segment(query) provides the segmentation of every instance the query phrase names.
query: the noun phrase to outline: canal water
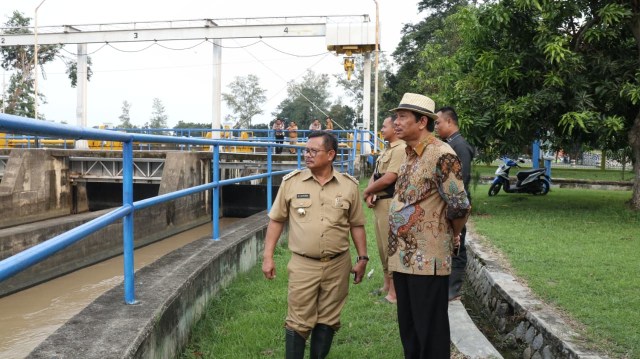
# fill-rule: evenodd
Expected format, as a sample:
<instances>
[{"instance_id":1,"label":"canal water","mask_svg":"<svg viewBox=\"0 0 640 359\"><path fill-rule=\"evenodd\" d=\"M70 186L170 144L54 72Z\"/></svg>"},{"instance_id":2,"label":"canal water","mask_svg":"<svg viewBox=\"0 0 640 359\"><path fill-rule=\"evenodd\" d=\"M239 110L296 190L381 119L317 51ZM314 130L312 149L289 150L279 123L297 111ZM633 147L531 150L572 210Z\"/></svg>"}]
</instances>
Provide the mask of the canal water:
<instances>
[{"instance_id":1,"label":"canal water","mask_svg":"<svg viewBox=\"0 0 640 359\"><path fill-rule=\"evenodd\" d=\"M123 281L123 260L121 255L8 296L0 298L0 358L24 358L40 343L72 317L105 292ZM168 253L198 239L211 236L212 224L208 223L136 250L134 257L136 271ZM220 223L221 229L238 220L237 218L221 218Z\"/></svg>"}]
</instances>

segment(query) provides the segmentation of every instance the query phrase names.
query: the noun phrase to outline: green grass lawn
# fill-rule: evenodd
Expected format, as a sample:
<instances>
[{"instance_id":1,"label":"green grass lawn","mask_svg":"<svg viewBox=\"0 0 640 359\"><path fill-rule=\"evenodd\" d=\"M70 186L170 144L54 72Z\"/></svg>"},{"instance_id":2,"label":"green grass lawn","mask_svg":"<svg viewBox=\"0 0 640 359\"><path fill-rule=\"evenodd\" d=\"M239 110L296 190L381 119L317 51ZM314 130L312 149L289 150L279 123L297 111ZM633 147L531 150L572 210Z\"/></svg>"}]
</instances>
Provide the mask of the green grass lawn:
<instances>
[{"instance_id":1,"label":"green grass lawn","mask_svg":"<svg viewBox=\"0 0 640 359\"><path fill-rule=\"evenodd\" d=\"M473 219L477 232L485 236L504 253L519 277L524 278L535 293L547 302L555 304L585 326L585 333L593 346L610 353L612 357L640 358L640 265L638 261L640 250L640 214L629 211L624 203L632 196L630 191L611 191L564 189L554 189L546 196L537 196L501 193L495 197L487 197L488 186L478 186L474 194Z\"/></svg>"}]
</instances>

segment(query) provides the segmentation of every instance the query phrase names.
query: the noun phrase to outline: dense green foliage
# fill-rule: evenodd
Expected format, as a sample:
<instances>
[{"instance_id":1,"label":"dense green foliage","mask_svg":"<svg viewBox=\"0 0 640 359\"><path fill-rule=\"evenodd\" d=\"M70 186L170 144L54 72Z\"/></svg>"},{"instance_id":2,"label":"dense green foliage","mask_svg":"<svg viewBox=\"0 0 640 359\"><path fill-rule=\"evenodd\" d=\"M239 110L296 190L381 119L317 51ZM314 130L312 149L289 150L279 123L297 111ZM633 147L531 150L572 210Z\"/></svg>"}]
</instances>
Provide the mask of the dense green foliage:
<instances>
[{"instance_id":1,"label":"dense green foliage","mask_svg":"<svg viewBox=\"0 0 640 359\"><path fill-rule=\"evenodd\" d=\"M287 123L290 121L295 121L300 130L306 130L314 119L319 119L323 123L326 116L326 109L330 108L331 104L330 100L331 92L329 87L330 83L330 77L326 74L317 74L310 70L308 70L299 82L290 82L287 88L287 98L279 104L272 116L284 119Z\"/></svg>"},{"instance_id":2,"label":"dense green foliage","mask_svg":"<svg viewBox=\"0 0 640 359\"><path fill-rule=\"evenodd\" d=\"M438 105L453 105L461 117L461 128L467 139L479 149L479 158L489 161L505 154L526 153L533 140L541 139L549 144L550 149L562 149L576 158L578 153L594 147L614 155L631 156L636 165L635 172L639 172L640 142L640 121L637 116L640 99L638 45L640 41L640 6L638 1L582 0L510 0L481 2L432 0L422 0L418 6L428 14L422 23L406 26L403 40L394 54L401 66L396 76L391 78L389 86L398 92L387 94L397 98L405 91L423 93L433 97ZM640 181L635 188L632 201L640 209Z\"/></svg>"}]
</instances>

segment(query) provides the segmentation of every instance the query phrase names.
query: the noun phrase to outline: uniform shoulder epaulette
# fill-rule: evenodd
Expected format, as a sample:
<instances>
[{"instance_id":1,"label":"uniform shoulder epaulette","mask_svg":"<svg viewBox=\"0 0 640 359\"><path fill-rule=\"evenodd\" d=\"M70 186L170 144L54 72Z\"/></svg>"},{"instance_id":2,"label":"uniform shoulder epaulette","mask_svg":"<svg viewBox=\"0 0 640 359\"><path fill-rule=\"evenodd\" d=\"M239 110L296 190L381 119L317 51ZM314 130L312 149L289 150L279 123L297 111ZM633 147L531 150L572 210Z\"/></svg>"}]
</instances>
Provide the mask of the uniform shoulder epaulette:
<instances>
[{"instance_id":1,"label":"uniform shoulder epaulette","mask_svg":"<svg viewBox=\"0 0 640 359\"><path fill-rule=\"evenodd\" d=\"M351 180L358 185L359 185L359 183L358 179L351 175L347 173L340 173Z\"/></svg>"},{"instance_id":2,"label":"uniform shoulder epaulette","mask_svg":"<svg viewBox=\"0 0 640 359\"><path fill-rule=\"evenodd\" d=\"M283 177L283 181L285 181L294 176L302 172L301 171L300 169L299 169L297 169L289 173Z\"/></svg>"}]
</instances>

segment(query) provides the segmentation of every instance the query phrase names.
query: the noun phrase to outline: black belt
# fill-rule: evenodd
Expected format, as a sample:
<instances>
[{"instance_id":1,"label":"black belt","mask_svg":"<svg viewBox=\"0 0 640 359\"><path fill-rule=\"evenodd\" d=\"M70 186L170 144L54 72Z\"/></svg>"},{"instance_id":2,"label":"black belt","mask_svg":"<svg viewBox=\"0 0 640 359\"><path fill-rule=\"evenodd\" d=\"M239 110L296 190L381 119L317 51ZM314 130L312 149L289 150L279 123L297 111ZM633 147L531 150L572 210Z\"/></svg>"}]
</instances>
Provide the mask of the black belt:
<instances>
[{"instance_id":1,"label":"black belt","mask_svg":"<svg viewBox=\"0 0 640 359\"><path fill-rule=\"evenodd\" d=\"M383 195L381 196L377 196L377 198L375 199L379 200L386 199L390 199L394 197L394 195Z\"/></svg>"},{"instance_id":2,"label":"black belt","mask_svg":"<svg viewBox=\"0 0 640 359\"><path fill-rule=\"evenodd\" d=\"M295 252L292 252L295 254L305 258L316 260L322 262L327 262L340 256L346 252L347 251L336 254L320 257L315 257L309 256Z\"/></svg>"}]
</instances>

